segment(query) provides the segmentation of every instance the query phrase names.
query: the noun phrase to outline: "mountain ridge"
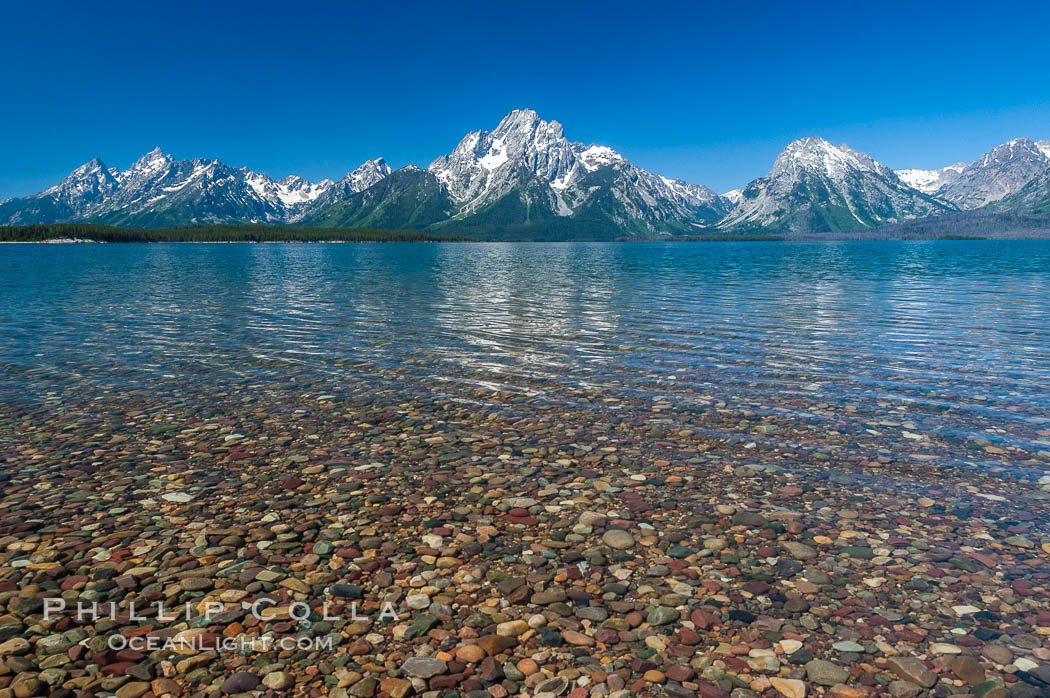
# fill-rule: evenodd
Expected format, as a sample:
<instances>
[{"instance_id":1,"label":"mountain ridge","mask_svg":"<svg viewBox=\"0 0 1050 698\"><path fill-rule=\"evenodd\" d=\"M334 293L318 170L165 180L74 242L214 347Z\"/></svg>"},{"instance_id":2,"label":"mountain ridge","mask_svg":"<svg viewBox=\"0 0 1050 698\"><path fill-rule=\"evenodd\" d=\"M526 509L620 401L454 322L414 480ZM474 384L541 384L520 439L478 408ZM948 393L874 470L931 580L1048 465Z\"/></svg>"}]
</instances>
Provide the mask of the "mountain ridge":
<instances>
[{"instance_id":1,"label":"mountain ridge","mask_svg":"<svg viewBox=\"0 0 1050 698\"><path fill-rule=\"evenodd\" d=\"M450 152L432 160L425 170L411 166L395 170L381 157L368 160L338 180L310 181L294 174L276 180L267 174L205 158L177 160L157 147L123 170L108 167L99 157L88 160L55 185L34 195L0 201L0 225L77 222L148 228L194 225L253 224L343 226L442 231L490 239L642 239L711 234L783 233L788 234L848 232L942 215L989 210L999 214L1050 215L1050 141L1015 138L994 148L976 160L932 170L890 168L864 152L814 136L792 140L777 157L768 173L721 195L707 187L644 170L608 146L568 140L561 122L544 120L532 109L516 109L507 114L494 129L469 131Z\"/></svg>"}]
</instances>

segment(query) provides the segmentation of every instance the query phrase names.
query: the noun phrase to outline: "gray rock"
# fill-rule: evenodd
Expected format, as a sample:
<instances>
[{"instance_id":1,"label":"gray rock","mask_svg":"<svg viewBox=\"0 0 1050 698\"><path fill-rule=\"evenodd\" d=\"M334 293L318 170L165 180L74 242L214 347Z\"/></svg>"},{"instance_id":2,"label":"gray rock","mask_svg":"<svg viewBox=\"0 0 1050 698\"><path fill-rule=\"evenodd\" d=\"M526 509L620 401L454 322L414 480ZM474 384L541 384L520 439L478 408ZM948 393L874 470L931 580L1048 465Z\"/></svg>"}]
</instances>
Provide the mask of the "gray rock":
<instances>
[{"instance_id":1,"label":"gray rock","mask_svg":"<svg viewBox=\"0 0 1050 698\"><path fill-rule=\"evenodd\" d=\"M537 592L530 597L530 602L539 605L549 605L555 603L566 601L567 596L564 590L556 588Z\"/></svg>"},{"instance_id":2,"label":"gray rock","mask_svg":"<svg viewBox=\"0 0 1050 698\"><path fill-rule=\"evenodd\" d=\"M779 544L791 557L797 560L810 560L817 557L817 551L809 545L796 541L784 541Z\"/></svg>"},{"instance_id":3,"label":"gray rock","mask_svg":"<svg viewBox=\"0 0 1050 698\"><path fill-rule=\"evenodd\" d=\"M434 676L444 673L447 669L447 665L445 661L430 657L413 657L408 659L403 663L401 668L407 675L424 679L428 679Z\"/></svg>"},{"instance_id":4,"label":"gray rock","mask_svg":"<svg viewBox=\"0 0 1050 698\"><path fill-rule=\"evenodd\" d=\"M1011 664L1014 658L1013 652L1004 645L996 643L989 643L982 648L982 655L993 662L1000 665L1005 666Z\"/></svg>"},{"instance_id":5,"label":"gray rock","mask_svg":"<svg viewBox=\"0 0 1050 698\"><path fill-rule=\"evenodd\" d=\"M633 547L636 543L633 537L629 532L619 529L610 529L603 534L602 539L603 543L614 549L623 550Z\"/></svg>"},{"instance_id":6,"label":"gray rock","mask_svg":"<svg viewBox=\"0 0 1050 698\"><path fill-rule=\"evenodd\" d=\"M890 682L888 687L891 694L895 698L912 698L921 692L922 688L916 684L902 679L898 679Z\"/></svg>"},{"instance_id":7,"label":"gray rock","mask_svg":"<svg viewBox=\"0 0 1050 698\"><path fill-rule=\"evenodd\" d=\"M830 575L816 567L806 567L803 573L803 577L808 581L814 584L821 585L829 584L833 581Z\"/></svg>"},{"instance_id":8,"label":"gray rock","mask_svg":"<svg viewBox=\"0 0 1050 698\"><path fill-rule=\"evenodd\" d=\"M970 656L963 655L959 655L952 661L952 672L960 679L971 685L975 685L984 681L986 677L986 673L984 669L976 659Z\"/></svg>"},{"instance_id":9,"label":"gray rock","mask_svg":"<svg viewBox=\"0 0 1050 698\"><path fill-rule=\"evenodd\" d=\"M1044 664L1029 671L1029 673L1050 687L1050 664Z\"/></svg>"},{"instance_id":10,"label":"gray rock","mask_svg":"<svg viewBox=\"0 0 1050 698\"><path fill-rule=\"evenodd\" d=\"M746 526L750 528L760 528L765 526L769 522L764 516L756 512L738 511L733 517L732 524Z\"/></svg>"},{"instance_id":11,"label":"gray rock","mask_svg":"<svg viewBox=\"0 0 1050 698\"><path fill-rule=\"evenodd\" d=\"M844 668L825 660L818 659L814 659L805 664L806 674L808 680L813 683L826 686L832 686L844 682L848 679L849 675L848 671Z\"/></svg>"},{"instance_id":12,"label":"gray rock","mask_svg":"<svg viewBox=\"0 0 1050 698\"><path fill-rule=\"evenodd\" d=\"M863 646L856 642L847 640L835 642L832 647L838 651L842 652L863 653L865 650Z\"/></svg>"},{"instance_id":13,"label":"gray rock","mask_svg":"<svg viewBox=\"0 0 1050 698\"><path fill-rule=\"evenodd\" d=\"M922 660L914 657L890 657L887 662L888 666L898 677L916 684L925 688L930 688L936 683L937 677L925 664Z\"/></svg>"},{"instance_id":14,"label":"gray rock","mask_svg":"<svg viewBox=\"0 0 1050 698\"><path fill-rule=\"evenodd\" d=\"M676 609L662 606L653 608L649 613L647 617L647 622L651 625L656 626L660 626L668 624L678 620L680 615Z\"/></svg>"}]
</instances>

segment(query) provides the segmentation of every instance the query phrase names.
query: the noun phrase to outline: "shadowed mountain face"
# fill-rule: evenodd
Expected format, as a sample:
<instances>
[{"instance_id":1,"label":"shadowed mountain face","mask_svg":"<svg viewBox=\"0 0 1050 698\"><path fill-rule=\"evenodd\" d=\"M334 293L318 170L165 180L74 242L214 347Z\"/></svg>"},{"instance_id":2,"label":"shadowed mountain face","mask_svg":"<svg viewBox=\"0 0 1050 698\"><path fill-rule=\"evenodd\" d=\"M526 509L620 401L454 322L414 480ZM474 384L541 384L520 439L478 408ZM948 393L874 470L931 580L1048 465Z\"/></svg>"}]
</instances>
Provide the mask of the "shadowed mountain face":
<instances>
[{"instance_id":1,"label":"shadowed mountain face","mask_svg":"<svg viewBox=\"0 0 1050 698\"><path fill-rule=\"evenodd\" d=\"M718 226L728 230L762 229L782 232L847 231L939 213L952 207L904 183L892 170L868 156L845 145L835 146L821 138L806 138L793 142L779 155L769 175L749 183L741 193L737 205Z\"/></svg>"},{"instance_id":2,"label":"shadowed mountain face","mask_svg":"<svg viewBox=\"0 0 1050 698\"><path fill-rule=\"evenodd\" d=\"M354 193L326 208L322 209L308 220L309 224L328 227L415 229L425 229L450 217L454 211L454 205L446 190L431 173L412 167L406 167L384 177L368 188Z\"/></svg>"},{"instance_id":3,"label":"shadowed mountain face","mask_svg":"<svg viewBox=\"0 0 1050 698\"><path fill-rule=\"evenodd\" d=\"M1050 165L1050 141L1045 140L1034 142L1026 138L1018 138L996 147L970 164L961 163L936 170L903 170L898 172L902 179L911 185L952 204L962 210L973 210L1007 198L1025 188L1027 184L1046 172Z\"/></svg>"},{"instance_id":4,"label":"shadowed mountain face","mask_svg":"<svg viewBox=\"0 0 1050 698\"><path fill-rule=\"evenodd\" d=\"M448 154L435 159L425 171L411 166L394 172L382 158L370 160L338 181L311 182L295 175L281 179L207 159L175 160L157 148L123 171L109 168L98 158L82 165L57 185L39 194L0 202L0 226L75 221L149 228L202 224L266 223L438 230L489 239L603 239L739 233L809 233L853 231L946 213L984 209L1023 215L1037 214L1046 208L1050 142L1018 138L997 147L974 162L932 170L892 170L865 153L815 137L794 141L778 156L770 173L722 196L701 185L667 178L637 167L611 148L567 140L561 123L542 120L535 111L513 110L491 131L472 131Z\"/></svg>"}]
</instances>

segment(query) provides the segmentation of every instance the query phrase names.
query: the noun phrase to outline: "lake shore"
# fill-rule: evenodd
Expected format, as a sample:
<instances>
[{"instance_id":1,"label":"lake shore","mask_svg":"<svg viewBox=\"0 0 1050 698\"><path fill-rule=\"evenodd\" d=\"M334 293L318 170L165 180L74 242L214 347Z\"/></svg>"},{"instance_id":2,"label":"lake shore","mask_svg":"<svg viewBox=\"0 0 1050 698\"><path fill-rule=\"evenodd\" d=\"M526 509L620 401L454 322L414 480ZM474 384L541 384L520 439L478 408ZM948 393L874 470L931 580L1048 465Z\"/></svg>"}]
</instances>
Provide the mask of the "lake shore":
<instances>
[{"instance_id":1,"label":"lake shore","mask_svg":"<svg viewBox=\"0 0 1050 698\"><path fill-rule=\"evenodd\" d=\"M295 695L348 697L657 696L720 698L1043 698L1050 683L1050 375L1049 244L955 241L940 243L649 245L74 245L2 247L0 351L0 697Z\"/></svg>"},{"instance_id":2,"label":"lake shore","mask_svg":"<svg viewBox=\"0 0 1050 698\"><path fill-rule=\"evenodd\" d=\"M348 242L645 242L814 242L938 240L970 241L977 240L1050 240L1050 222L1039 219L1017 218L999 216L975 224L967 219L966 225L951 218L933 223L926 221L913 221L853 231L791 233L706 231L693 235L616 236L612 235L596 238L585 236L578 238L562 236L530 238L490 238L437 231L299 227L288 225L208 225L150 229L135 229L93 224L71 224L0 226L0 243L70 243L93 242L129 243L160 242L228 243L247 242L310 242L325 243Z\"/></svg>"},{"instance_id":3,"label":"lake shore","mask_svg":"<svg viewBox=\"0 0 1050 698\"><path fill-rule=\"evenodd\" d=\"M0 509L0 596L7 604L3 661L33 681L78 692L226 694L267 687L342 695L405 695L448 690L515 695L701 695L713 698L831 693L843 697L974 692L980 696L1036 696L1050 678L1050 529L1050 456L973 442L968 453L1030 468L1019 485L1016 472L939 470L937 454L960 448L928 437L876 458L861 457L841 424L838 436L726 406L698 416L664 403L630 399L611 412L467 389L456 402L386 391L367 399L317 394L195 394L190 402L141 391L56 406L5 404L2 427L23 433L21 444L6 444ZM40 617L45 598L118 604L113 618ZM152 639L160 648L148 653L113 649L112 637ZM275 644L283 637L331 641L331 650ZM159 602L172 609L189 604L191 619L150 611ZM170 640L229 643L163 649ZM397 619L377 617L384 602L402 610ZM740 440L704 436L732 425ZM259 602L277 615L261 620L250 611ZM771 433L799 446L791 448L764 443ZM254 643L247 654L227 650L233 641Z\"/></svg>"}]
</instances>

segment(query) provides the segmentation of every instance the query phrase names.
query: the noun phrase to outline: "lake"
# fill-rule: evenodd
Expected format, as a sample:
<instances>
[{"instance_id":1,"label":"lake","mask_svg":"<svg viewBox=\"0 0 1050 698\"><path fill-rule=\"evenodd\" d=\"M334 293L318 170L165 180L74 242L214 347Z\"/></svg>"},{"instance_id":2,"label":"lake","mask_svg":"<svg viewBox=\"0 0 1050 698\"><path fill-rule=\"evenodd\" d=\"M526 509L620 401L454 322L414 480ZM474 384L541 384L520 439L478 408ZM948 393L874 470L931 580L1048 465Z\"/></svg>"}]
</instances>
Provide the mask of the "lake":
<instances>
[{"instance_id":1,"label":"lake","mask_svg":"<svg viewBox=\"0 0 1050 698\"><path fill-rule=\"evenodd\" d=\"M894 695L958 693L965 682L980 696L1033 698L1050 677L1050 242L948 242L616 244L76 244L0 245L0 597L8 600L1 651L34 696L64 681L69 695L124 683L121 694L244 693L261 681L249 668L267 666L266 685L286 688L316 675L336 695L531 695L729 697L746 684L769 695L804 696L806 682L857 698L896 679ZM74 599L114 604L114 620L69 615ZM146 642L189 637L189 660ZM255 615L256 603L282 607L277 618ZM41 620L40 611L57 607L62 620Z\"/></svg>"},{"instance_id":2,"label":"lake","mask_svg":"<svg viewBox=\"0 0 1050 698\"><path fill-rule=\"evenodd\" d=\"M296 390L305 382L321 393L344 394L367 384L418 394L456 398L468 387L537 397L555 403L618 398L672 402L676 409L703 409L720 400L759 414L808 421L837 421L846 406L876 420L903 410L924 430L955 439L983 438L1033 451L1050 449L1044 432L1050 424L1050 243L1043 241L942 241L934 242L632 244L294 244L0 245L6 280L0 291L0 399L43 400L141 388L177 394L264 383L274 390ZM978 466L971 454L959 454L960 465Z\"/></svg>"}]
</instances>

